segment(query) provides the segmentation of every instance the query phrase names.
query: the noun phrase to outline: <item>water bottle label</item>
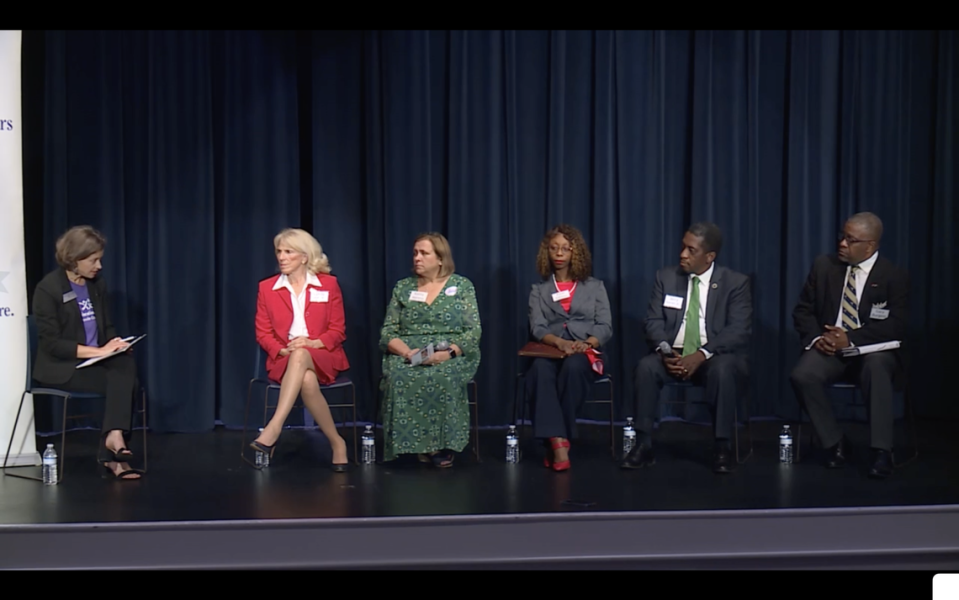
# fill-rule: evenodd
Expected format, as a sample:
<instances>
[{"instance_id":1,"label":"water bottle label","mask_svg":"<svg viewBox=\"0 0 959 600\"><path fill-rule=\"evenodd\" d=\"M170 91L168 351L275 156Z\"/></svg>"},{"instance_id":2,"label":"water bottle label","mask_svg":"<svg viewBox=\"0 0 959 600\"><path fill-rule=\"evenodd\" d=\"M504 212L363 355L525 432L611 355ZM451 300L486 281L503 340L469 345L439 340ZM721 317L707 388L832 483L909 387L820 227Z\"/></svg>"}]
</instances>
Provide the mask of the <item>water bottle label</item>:
<instances>
[{"instance_id":1,"label":"water bottle label","mask_svg":"<svg viewBox=\"0 0 959 600\"><path fill-rule=\"evenodd\" d=\"M365 446L370 446L374 445L374 441L372 440L365 439L361 442Z\"/></svg>"},{"instance_id":2,"label":"water bottle label","mask_svg":"<svg viewBox=\"0 0 959 600\"><path fill-rule=\"evenodd\" d=\"M787 438L780 440L780 444L786 446L791 446L792 444L792 440Z\"/></svg>"},{"instance_id":3,"label":"water bottle label","mask_svg":"<svg viewBox=\"0 0 959 600\"><path fill-rule=\"evenodd\" d=\"M511 439L507 441L508 445L509 446L514 447L518 445L518 441L514 439Z\"/></svg>"}]
</instances>

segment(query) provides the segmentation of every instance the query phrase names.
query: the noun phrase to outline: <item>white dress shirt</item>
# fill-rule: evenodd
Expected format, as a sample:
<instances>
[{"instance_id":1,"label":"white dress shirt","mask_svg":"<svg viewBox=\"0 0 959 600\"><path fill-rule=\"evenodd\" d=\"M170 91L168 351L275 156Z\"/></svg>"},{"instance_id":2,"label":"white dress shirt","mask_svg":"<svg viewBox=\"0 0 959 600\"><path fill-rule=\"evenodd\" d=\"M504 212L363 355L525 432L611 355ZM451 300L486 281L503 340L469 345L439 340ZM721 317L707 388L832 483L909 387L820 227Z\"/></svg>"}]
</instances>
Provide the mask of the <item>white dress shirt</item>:
<instances>
[{"instance_id":1,"label":"white dress shirt","mask_svg":"<svg viewBox=\"0 0 959 600\"><path fill-rule=\"evenodd\" d=\"M692 295L693 277L699 277L699 329L701 345L700 349L708 360L713 355L701 347L707 345L708 339L705 320L709 286L714 269L715 262L701 275L697 275L690 272L687 287L686 301L687 311L684 313L682 322L676 337L673 343L673 347L681 349L684 345L685 332L689 301Z\"/></svg>"},{"instance_id":2,"label":"white dress shirt","mask_svg":"<svg viewBox=\"0 0 959 600\"><path fill-rule=\"evenodd\" d=\"M307 271L306 283L298 296L295 292L286 274L281 274L274 286L272 290L279 290L285 288L290 292L294 315L288 338L292 340L297 337L310 337L309 333L305 320L305 312L306 294L308 285L322 287L318 278L314 273Z\"/></svg>"}]
</instances>

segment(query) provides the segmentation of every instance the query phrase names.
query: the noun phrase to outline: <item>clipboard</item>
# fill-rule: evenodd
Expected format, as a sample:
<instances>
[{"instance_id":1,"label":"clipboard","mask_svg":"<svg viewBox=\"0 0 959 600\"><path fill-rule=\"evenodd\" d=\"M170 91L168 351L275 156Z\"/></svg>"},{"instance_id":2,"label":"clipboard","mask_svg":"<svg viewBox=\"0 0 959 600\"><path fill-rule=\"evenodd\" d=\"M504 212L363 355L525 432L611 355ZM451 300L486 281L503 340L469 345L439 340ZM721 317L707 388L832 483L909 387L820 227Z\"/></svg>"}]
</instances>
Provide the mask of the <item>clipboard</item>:
<instances>
[{"instance_id":1,"label":"clipboard","mask_svg":"<svg viewBox=\"0 0 959 600\"><path fill-rule=\"evenodd\" d=\"M519 350L518 355L524 357L529 357L555 359L562 359L567 356L563 351L553 346L548 345L541 342L529 341L523 348Z\"/></svg>"},{"instance_id":2,"label":"clipboard","mask_svg":"<svg viewBox=\"0 0 959 600\"><path fill-rule=\"evenodd\" d=\"M128 347L122 350L118 350L103 356L91 358L77 365L75 369L79 369L87 367L116 355L121 354L126 352L142 339L146 337L146 333L136 337L132 336L123 339L123 341L129 343Z\"/></svg>"}]
</instances>

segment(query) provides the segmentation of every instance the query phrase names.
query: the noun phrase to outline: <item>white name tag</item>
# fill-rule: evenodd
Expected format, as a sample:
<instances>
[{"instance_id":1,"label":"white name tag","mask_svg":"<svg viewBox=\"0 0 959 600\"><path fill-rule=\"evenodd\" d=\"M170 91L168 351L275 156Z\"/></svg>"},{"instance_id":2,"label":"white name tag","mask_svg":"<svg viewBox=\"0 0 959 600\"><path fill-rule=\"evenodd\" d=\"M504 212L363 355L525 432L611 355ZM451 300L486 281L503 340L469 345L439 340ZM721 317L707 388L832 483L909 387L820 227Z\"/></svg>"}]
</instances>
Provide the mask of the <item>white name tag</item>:
<instances>
[{"instance_id":1,"label":"white name tag","mask_svg":"<svg viewBox=\"0 0 959 600\"><path fill-rule=\"evenodd\" d=\"M329 292L325 290L317 290L310 288L310 301L324 303L328 302Z\"/></svg>"},{"instance_id":2,"label":"white name tag","mask_svg":"<svg viewBox=\"0 0 959 600\"><path fill-rule=\"evenodd\" d=\"M884 309L873 307L872 306L870 314L870 319L881 320L887 319L889 315L889 309Z\"/></svg>"},{"instance_id":3,"label":"white name tag","mask_svg":"<svg viewBox=\"0 0 959 600\"><path fill-rule=\"evenodd\" d=\"M669 308L681 309L683 304L683 298L680 296L676 296L667 294L664 299L663 306Z\"/></svg>"},{"instance_id":4,"label":"white name tag","mask_svg":"<svg viewBox=\"0 0 959 600\"><path fill-rule=\"evenodd\" d=\"M409 298L410 301L419 302L426 302L428 293L424 291L412 291Z\"/></svg>"},{"instance_id":5,"label":"white name tag","mask_svg":"<svg viewBox=\"0 0 959 600\"><path fill-rule=\"evenodd\" d=\"M457 291L457 287L455 286L451 286L445 290L445 294L448 296L452 296L456 295Z\"/></svg>"},{"instance_id":6,"label":"white name tag","mask_svg":"<svg viewBox=\"0 0 959 600\"><path fill-rule=\"evenodd\" d=\"M76 293L72 291L71 291L64 294L63 295L63 303L66 303L71 301L72 300L76 299Z\"/></svg>"},{"instance_id":7,"label":"white name tag","mask_svg":"<svg viewBox=\"0 0 959 600\"><path fill-rule=\"evenodd\" d=\"M552 294L552 300L555 302L565 299L569 298L570 294L568 290L560 291Z\"/></svg>"}]
</instances>

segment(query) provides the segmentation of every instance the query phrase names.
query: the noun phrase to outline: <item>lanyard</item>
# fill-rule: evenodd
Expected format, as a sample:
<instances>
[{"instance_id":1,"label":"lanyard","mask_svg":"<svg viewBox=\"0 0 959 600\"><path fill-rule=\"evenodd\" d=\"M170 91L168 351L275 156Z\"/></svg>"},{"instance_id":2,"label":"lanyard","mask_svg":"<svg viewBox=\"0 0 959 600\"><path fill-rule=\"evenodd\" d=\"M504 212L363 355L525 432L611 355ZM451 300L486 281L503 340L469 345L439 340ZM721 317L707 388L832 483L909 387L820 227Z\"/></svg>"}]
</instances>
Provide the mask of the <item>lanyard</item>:
<instances>
[{"instance_id":1,"label":"lanyard","mask_svg":"<svg viewBox=\"0 0 959 600\"><path fill-rule=\"evenodd\" d=\"M572 296L578 284L578 282L574 282L573 286L572 287L569 291L570 296ZM555 274L552 276L557 292L561 291L558 286L558 284L555 278Z\"/></svg>"}]
</instances>

